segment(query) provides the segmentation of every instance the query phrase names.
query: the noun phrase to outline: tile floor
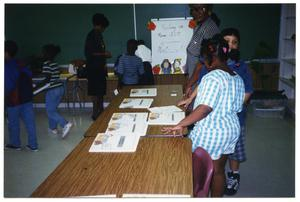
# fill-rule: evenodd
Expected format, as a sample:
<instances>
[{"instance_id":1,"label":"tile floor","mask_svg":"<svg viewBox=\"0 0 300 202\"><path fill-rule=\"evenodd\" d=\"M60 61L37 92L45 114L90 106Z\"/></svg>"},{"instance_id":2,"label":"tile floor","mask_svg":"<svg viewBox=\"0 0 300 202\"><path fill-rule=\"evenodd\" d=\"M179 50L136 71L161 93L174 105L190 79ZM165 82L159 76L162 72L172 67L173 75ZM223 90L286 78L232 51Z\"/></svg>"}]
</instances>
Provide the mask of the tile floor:
<instances>
[{"instance_id":1,"label":"tile floor","mask_svg":"<svg viewBox=\"0 0 300 202\"><path fill-rule=\"evenodd\" d=\"M295 197L295 127L294 120L271 118L260 118L254 116L251 109L248 111L247 128L247 134L246 147L248 159L245 163L241 164L241 185L238 193L233 197ZM63 140L57 137L51 136L48 132L48 127L46 114L44 109L35 109L36 115L37 131L40 150L37 152L31 152L26 150L18 151L4 150L4 197L28 197L38 186L57 166L70 152L79 142L83 138L83 134L92 122L90 117L91 113L91 107L83 110L74 110L60 109L61 113L74 124L69 136ZM23 127L21 136L23 145L26 145L26 134ZM5 122L4 127L4 143L7 143L7 125Z\"/></svg>"}]
</instances>

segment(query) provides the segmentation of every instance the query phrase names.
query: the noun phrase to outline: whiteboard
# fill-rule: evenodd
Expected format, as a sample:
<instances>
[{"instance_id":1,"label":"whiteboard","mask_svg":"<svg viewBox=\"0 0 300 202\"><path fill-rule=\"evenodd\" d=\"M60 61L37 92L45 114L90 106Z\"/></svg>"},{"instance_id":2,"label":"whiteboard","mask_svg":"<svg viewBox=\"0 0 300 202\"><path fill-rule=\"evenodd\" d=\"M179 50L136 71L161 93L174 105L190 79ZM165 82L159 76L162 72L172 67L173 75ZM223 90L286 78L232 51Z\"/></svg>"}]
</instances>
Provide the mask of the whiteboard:
<instances>
[{"instance_id":1,"label":"whiteboard","mask_svg":"<svg viewBox=\"0 0 300 202\"><path fill-rule=\"evenodd\" d=\"M185 65L186 61L186 49L190 41L193 34L193 30L189 26L189 21L193 18L165 18L161 19L150 19L156 26L155 30L151 30L151 36L152 58L152 68L156 65L160 65L164 59L168 59L172 64L175 59L181 59L181 69Z\"/></svg>"}]
</instances>

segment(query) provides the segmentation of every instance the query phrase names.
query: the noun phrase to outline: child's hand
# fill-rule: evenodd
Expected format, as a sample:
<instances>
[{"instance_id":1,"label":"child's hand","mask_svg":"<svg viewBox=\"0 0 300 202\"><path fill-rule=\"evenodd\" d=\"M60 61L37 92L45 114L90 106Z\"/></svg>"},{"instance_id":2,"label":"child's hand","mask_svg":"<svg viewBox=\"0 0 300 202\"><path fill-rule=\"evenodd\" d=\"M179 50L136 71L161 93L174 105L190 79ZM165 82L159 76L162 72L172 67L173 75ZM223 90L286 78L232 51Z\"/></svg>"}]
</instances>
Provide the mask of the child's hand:
<instances>
[{"instance_id":1,"label":"child's hand","mask_svg":"<svg viewBox=\"0 0 300 202\"><path fill-rule=\"evenodd\" d=\"M190 98L187 99L179 101L180 102L176 105L180 106L184 106L184 107L186 110L192 101Z\"/></svg>"},{"instance_id":2,"label":"child's hand","mask_svg":"<svg viewBox=\"0 0 300 202\"><path fill-rule=\"evenodd\" d=\"M165 134L171 134L175 136L176 135L183 135L183 128L184 127L177 125L173 127L163 127L161 131Z\"/></svg>"}]
</instances>

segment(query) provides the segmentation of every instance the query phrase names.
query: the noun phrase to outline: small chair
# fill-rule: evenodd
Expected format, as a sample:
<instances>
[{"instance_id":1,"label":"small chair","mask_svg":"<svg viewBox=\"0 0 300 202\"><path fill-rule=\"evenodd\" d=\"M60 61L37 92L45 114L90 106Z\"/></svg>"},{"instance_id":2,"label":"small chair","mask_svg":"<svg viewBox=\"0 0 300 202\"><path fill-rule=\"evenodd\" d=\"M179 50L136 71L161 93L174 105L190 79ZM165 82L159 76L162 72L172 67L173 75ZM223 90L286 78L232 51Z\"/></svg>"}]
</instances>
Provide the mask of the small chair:
<instances>
[{"instance_id":1,"label":"small chair","mask_svg":"<svg viewBox=\"0 0 300 202\"><path fill-rule=\"evenodd\" d=\"M193 152L192 156L193 166L193 187L194 197L208 197L210 186L211 181L213 173L213 162L209 154L203 148L199 147Z\"/></svg>"}]
</instances>

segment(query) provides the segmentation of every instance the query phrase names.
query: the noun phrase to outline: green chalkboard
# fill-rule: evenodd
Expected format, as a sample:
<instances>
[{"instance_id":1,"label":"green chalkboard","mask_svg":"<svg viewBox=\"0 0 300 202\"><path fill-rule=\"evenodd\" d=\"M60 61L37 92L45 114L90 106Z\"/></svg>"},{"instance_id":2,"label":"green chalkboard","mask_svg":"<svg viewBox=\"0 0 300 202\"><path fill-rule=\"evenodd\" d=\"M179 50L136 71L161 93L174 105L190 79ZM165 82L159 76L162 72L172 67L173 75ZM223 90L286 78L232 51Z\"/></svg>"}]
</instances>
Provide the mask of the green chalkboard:
<instances>
[{"instance_id":1,"label":"green chalkboard","mask_svg":"<svg viewBox=\"0 0 300 202\"><path fill-rule=\"evenodd\" d=\"M110 25L107 29L104 34L107 50L112 51L113 57L107 61L113 63L118 55L122 53L126 50L126 43L128 39L135 37L134 28L134 19L133 4L5 4L5 39L10 39L14 40L18 43L20 51L17 57L25 57L39 54L43 45L47 43L54 43L60 45L62 50L61 54L57 57L57 61L64 64L75 58L84 58L83 50L85 38L87 34L92 28L91 18L94 13L100 12L106 15L110 22ZM241 33L241 46L242 58L247 59L252 57L255 49L259 42L263 41L273 48L272 57L277 58L280 20L280 4L215 4L213 9L221 20L220 28L231 27L235 27L239 29ZM150 48L151 44L151 34L146 28L147 22L152 18L190 17L188 4L135 4L136 16L137 39L143 39Z\"/></svg>"},{"instance_id":2,"label":"green chalkboard","mask_svg":"<svg viewBox=\"0 0 300 202\"><path fill-rule=\"evenodd\" d=\"M41 4L7 4L5 7L5 39L11 39L16 41L20 47L19 57L25 57L34 54L40 53L42 46L47 43L54 43L60 45L62 50L56 61L62 63L67 63L71 60L77 58L84 58L84 44L87 33L92 29L92 17L94 13L100 12L107 16L110 22L110 25L103 34L107 49L113 53L113 58L109 61L114 61L115 57L126 50L126 43L129 38L134 38L133 9L133 4L79 4L75 5L65 4L50 4L45 5Z\"/></svg>"}]
</instances>

